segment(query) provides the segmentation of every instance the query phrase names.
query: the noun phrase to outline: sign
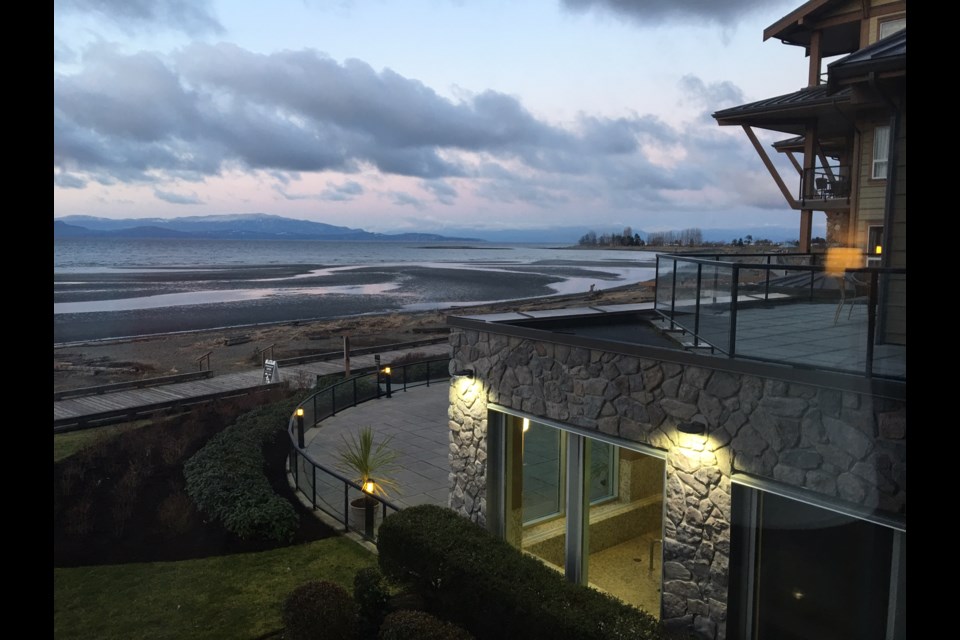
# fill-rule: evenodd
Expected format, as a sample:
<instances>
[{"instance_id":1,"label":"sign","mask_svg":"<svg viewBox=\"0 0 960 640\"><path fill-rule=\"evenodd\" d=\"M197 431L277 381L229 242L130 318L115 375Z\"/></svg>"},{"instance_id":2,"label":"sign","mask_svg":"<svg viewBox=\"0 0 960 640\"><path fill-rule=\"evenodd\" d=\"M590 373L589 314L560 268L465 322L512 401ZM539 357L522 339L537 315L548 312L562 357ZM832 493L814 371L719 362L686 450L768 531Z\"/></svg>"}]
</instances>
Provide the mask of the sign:
<instances>
[{"instance_id":1,"label":"sign","mask_svg":"<svg viewBox=\"0 0 960 640\"><path fill-rule=\"evenodd\" d=\"M279 368L275 360L264 360L263 381L264 384L268 384L279 381Z\"/></svg>"}]
</instances>

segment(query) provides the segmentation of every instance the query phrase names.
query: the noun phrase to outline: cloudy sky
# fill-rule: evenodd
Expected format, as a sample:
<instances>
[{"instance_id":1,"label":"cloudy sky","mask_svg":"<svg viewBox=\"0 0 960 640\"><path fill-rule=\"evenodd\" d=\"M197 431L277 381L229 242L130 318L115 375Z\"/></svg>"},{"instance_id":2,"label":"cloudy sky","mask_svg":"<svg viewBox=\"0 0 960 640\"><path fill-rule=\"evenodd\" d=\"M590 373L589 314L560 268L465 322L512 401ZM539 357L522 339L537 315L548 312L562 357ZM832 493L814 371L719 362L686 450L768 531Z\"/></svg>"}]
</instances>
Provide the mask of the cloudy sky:
<instances>
[{"instance_id":1,"label":"cloudy sky","mask_svg":"<svg viewBox=\"0 0 960 640\"><path fill-rule=\"evenodd\" d=\"M645 230L798 224L741 130L718 127L709 115L718 109L792 91L805 84L806 64L802 49L762 40L762 30L800 3L793 0L211 0L54 0L54 216L157 217L260 212L379 231L577 227L605 232L629 226Z\"/></svg>"}]
</instances>

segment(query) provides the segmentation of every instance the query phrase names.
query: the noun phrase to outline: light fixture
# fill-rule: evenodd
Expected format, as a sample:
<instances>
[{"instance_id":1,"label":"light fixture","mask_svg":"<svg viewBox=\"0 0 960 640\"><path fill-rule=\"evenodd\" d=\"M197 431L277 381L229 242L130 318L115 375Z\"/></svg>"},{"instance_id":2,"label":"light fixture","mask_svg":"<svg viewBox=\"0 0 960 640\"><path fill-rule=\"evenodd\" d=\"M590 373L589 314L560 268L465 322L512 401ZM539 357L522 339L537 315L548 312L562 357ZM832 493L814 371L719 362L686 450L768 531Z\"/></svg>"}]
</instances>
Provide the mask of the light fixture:
<instances>
[{"instance_id":1,"label":"light fixture","mask_svg":"<svg viewBox=\"0 0 960 640\"><path fill-rule=\"evenodd\" d=\"M875 248L875 254L877 255L881 255L882 253L882 246L880 245L876 245Z\"/></svg>"},{"instance_id":2,"label":"light fixture","mask_svg":"<svg viewBox=\"0 0 960 640\"><path fill-rule=\"evenodd\" d=\"M391 375L391 369L388 365L388 367L384 367L383 372L382 370L383 374L384 374L388 376Z\"/></svg>"},{"instance_id":3,"label":"light fixture","mask_svg":"<svg viewBox=\"0 0 960 640\"><path fill-rule=\"evenodd\" d=\"M528 431L530 427L530 420L527 418L523 418L522 427L522 432L525 432L524 433Z\"/></svg>"},{"instance_id":4,"label":"light fixture","mask_svg":"<svg viewBox=\"0 0 960 640\"><path fill-rule=\"evenodd\" d=\"M706 431L706 425L699 422L682 422L677 424L677 430L681 433L693 435L704 435Z\"/></svg>"},{"instance_id":5,"label":"light fixture","mask_svg":"<svg viewBox=\"0 0 960 640\"><path fill-rule=\"evenodd\" d=\"M473 379L475 373L473 369L462 369L453 372L453 377L464 377L468 378Z\"/></svg>"},{"instance_id":6,"label":"light fixture","mask_svg":"<svg viewBox=\"0 0 960 640\"><path fill-rule=\"evenodd\" d=\"M304 415L304 410L301 406L296 409L296 416L301 419Z\"/></svg>"},{"instance_id":7,"label":"light fixture","mask_svg":"<svg viewBox=\"0 0 960 640\"><path fill-rule=\"evenodd\" d=\"M363 490L365 493L372 494L375 492L376 485L374 481L369 478L363 485Z\"/></svg>"}]
</instances>

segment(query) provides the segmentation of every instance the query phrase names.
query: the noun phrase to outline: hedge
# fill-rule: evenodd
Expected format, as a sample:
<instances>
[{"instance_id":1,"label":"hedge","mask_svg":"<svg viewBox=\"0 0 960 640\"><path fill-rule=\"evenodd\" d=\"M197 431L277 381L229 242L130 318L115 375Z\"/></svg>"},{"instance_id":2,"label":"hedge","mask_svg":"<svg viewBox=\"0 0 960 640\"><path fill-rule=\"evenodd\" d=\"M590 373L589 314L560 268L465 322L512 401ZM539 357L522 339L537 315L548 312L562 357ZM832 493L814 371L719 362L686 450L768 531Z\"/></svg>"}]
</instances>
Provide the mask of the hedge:
<instances>
[{"instance_id":1,"label":"hedge","mask_svg":"<svg viewBox=\"0 0 960 640\"><path fill-rule=\"evenodd\" d=\"M205 514L222 522L225 528L243 539L268 539L280 542L290 542L299 526L299 517L290 502L274 492L264 472L265 461L262 447L277 437L285 437L287 422L296 405L296 400L289 399L259 408L245 414L213 438L184 464L184 475L188 494Z\"/></svg>"},{"instance_id":2,"label":"hedge","mask_svg":"<svg viewBox=\"0 0 960 640\"><path fill-rule=\"evenodd\" d=\"M434 615L463 627L482 640L549 638L553 640L658 640L673 638L654 617L591 588L570 583L558 573L449 509L433 505L423 505L406 509L386 517L379 530L379 565L386 578L407 584L422 594L428 608Z\"/></svg>"},{"instance_id":3,"label":"hedge","mask_svg":"<svg viewBox=\"0 0 960 640\"><path fill-rule=\"evenodd\" d=\"M381 626L377 640L473 640L473 636L465 630L451 623L439 619L425 612L409 610L398 610L386 616Z\"/></svg>"},{"instance_id":4,"label":"hedge","mask_svg":"<svg viewBox=\"0 0 960 640\"><path fill-rule=\"evenodd\" d=\"M335 583L322 580L313 580L299 586L285 598L282 607L282 616L284 624L284 638L288 640L350 640L357 637L357 627L353 600L344 588Z\"/></svg>"}]
</instances>

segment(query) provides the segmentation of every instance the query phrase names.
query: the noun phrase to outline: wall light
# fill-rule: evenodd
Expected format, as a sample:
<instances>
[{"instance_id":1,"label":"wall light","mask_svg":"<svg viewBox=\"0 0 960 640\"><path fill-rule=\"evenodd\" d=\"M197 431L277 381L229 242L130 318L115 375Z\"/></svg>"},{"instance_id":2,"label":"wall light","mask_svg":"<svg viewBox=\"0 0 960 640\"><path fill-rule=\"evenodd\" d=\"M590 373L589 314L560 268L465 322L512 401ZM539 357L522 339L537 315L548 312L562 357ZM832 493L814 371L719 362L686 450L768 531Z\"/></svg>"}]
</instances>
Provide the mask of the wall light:
<instances>
[{"instance_id":1,"label":"wall light","mask_svg":"<svg viewBox=\"0 0 960 640\"><path fill-rule=\"evenodd\" d=\"M706 431L706 425L699 422L682 422L677 424L677 430L681 433L693 435L704 435Z\"/></svg>"},{"instance_id":2,"label":"wall light","mask_svg":"<svg viewBox=\"0 0 960 640\"><path fill-rule=\"evenodd\" d=\"M463 369L461 370L454 371L452 375L455 377L464 377L468 378L473 379L475 373L473 369Z\"/></svg>"},{"instance_id":3,"label":"wall light","mask_svg":"<svg viewBox=\"0 0 960 640\"><path fill-rule=\"evenodd\" d=\"M530 422L528 418L523 418L522 425L522 432L525 432L524 433L528 431L530 427Z\"/></svg>"}]
</instances>

